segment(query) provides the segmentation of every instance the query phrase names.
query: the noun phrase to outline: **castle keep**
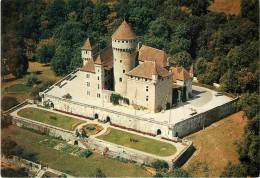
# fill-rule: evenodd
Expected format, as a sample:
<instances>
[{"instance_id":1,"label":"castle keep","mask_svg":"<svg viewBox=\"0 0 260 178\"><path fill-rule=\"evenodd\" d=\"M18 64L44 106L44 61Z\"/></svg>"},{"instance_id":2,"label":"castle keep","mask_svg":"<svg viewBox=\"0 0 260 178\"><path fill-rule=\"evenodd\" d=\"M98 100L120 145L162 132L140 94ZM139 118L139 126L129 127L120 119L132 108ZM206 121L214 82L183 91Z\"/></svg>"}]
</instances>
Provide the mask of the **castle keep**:
<instances>
[{"instance_id":1,"label":"castle keep","mask_svg":"<svg viewBox=\"0 0 260 178\"><path fill-rule=\"evenodd\" d=\"M138 38L126 21L124 21L115 32L112 36L112 46L109 46L98 52L99 45L91 38L89 37L82 48L82 53L83 67L79 70L85 74L85 95L92 99L101 100L105 102L110 102L112 93L121 95L124 98L129 100L130 104L150 110L152 112L156 112L164 110L172 105L172 90L173 76L174 74L171 67L172 60L164 51L137 43ZM191 83L183 81L181 85L189 84L189 92L191 92ZM192 79L188 72L189 77L184 79Z\"/></svg>"}]
</instances>

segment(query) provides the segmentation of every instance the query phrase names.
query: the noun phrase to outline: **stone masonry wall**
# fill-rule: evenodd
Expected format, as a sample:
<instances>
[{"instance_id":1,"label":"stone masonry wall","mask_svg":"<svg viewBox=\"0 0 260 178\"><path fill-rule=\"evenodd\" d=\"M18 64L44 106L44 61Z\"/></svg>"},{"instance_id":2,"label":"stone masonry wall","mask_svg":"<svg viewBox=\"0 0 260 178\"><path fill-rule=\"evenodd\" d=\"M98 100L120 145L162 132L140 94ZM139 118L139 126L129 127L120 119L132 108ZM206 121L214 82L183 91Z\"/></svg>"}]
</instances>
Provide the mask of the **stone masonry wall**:
<instances>
[{"instance_id":1,"label":"stone masonry wall","mask_svg":"<svg viewBox=\"0 0 260 178\"><path fill-rule=\"evenodd\" d=\"M196 115L185 120L181 121L177 123L173 126L173 132L172 132L174 137L178 136L179 137L183 137L198 131L221 119L226 117L236 112L236 106L235 108L236 103L238 100L238 98L236 98L229 102L214 108L202 113L200 113Z\"/></svg>"},{"instance_id":2,"label":"stone masonry wall","mask_svg":"<svg viewBox=\"0 0 260 178\"><path fill-rule=\"evenodd\" d=\"M62 129L50 126L37 122L31 120L23 119L25 118L20 118L12 116L13 117L12 122L15 125L21 127L30 128L40 132L48 133L48 135L55 137L61 137L63 140L68 141L74 140L73 132L72 132Z\"/></svg>"}]
</instances>

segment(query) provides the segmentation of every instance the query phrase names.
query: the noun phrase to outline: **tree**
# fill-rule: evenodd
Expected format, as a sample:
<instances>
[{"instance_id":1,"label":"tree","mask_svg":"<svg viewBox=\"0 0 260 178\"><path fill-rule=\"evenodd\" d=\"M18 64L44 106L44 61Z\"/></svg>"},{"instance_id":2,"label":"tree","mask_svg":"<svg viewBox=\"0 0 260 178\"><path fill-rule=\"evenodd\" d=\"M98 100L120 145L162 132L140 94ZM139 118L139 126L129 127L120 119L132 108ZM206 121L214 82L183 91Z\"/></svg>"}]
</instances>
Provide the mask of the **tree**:
<instances>
[{"instance_id":1,"label":"tree","mask_svg":"<svg viewBox=\"0 0 260 178\"><path fill-rule=\"evenodd\" d=\"M35 75L37 74L32 73L31 74L26 76L25 79L27 85L32 86L35 84L37 84L39 81L37 76Z\"/></svg>"},{"instance_id":2,"label":"tree","mask_svg":"<svg viewBox=\"0 0 260 178\"><path fill-rule=\"evenodd\" d=\"M207 62L204 58L200 57L196 60L195 67L195 71L196 75L205 74L206 73L207 63Z\"/></svg>"},{"instance_id":3,"label":"tree","mask_svg":"<svg viewBox=\"0 0 260 178\"><path fill-rule=\"evenodd\" d=\"M1 100L1 109L5 111L17 105L18 104L20 103L18 101L15 97L11 96L4 96Z\"/></svg>"},{"instance_id":4,"label":"tree","mask_svg":"<svg viewBox=\"0 0 260 178\"><path fill-rule=\"evenodd\" d=\"M258 25L259 23L259 11L258 9L259 5L259 1L247 0L242 0L241 3L241 16L245 18L247 18Z\"/></svg>"},{"instance_id":5,"label":"tree","mask_svg":"<svg viewBox=\"0 0 260 178\"><path fill-rule=\"evenodd\" d=\"M15 154L15 150L17 145L17 143L10 138L8 137L4 137L3 139L2 137L1 148L1 153L7 157L10 157Z\"/></svg>"},{"instance_id":6,"label":"tree","mask_svg":"<svg viewBox=\"0 0 260 178\"><path fill-rule=\"evenodd\" d=\"M26 177L30 176L28 174L28 170L24 169L26 168L21 168L17 170L12 168L3 168L5 169L1 169L1 175L4 177Z\"/></svg>"},{"instance_id":7,"label":"tree","mask_svg":"<svg viewBox=\"0 0 260 178\"><path fill-rule=\"evenodd\" d=\"M191 177L191 175L185 170L181 168L174 168L176 169L172 169L174 170L170 172L165 175L165 177Z\"/></svg>"},{"instance_id":8,"label":"tree","mask_svg":"<svg viewBox=\"0 0 260 178\"><path fill-rule=\"evenodd\" d=\"M38 50L37 55L37 59L40 63L44 63L46 64L51 62L51 60L53 57L55 53L55 47L53 46L48 45L44 45Z\"/></svg>"},{"instance_id":9,"label":"tree","mask_svg":"<svg viewBox=\"0 0 260 178\"><path fill-rule=\"evenodd\" d=\"M153 167L157 170L158 170L165 169L163 168L169 169L169 166L167 162L163 160L155 159L157 160L155 160L151 163L152 167Z\"/></svg>"},{"instance_id":10,"label":"tree","mask_svg":"<svg viewBox=\"0 0 260 178\"><path fill-rule=\"evenodd\" d=\"M180 52L173 56L174 61L176 61L177 65L177 66L181 66L185 68L185 69L189 69L193 62L193 61L190 54L188 52L184 51L185 52Z\"/></svg>"},{"instance_id":11,"label":"tree","mask_svg":"<svg viewBox=\"0 0 260 178\"><path fill-rule=\"evenodd\" d=\"M96 170L89 174L89 177L106 177L106 176L102 171L100 168L96 168Z\"/></svg>"},{"instance_id":12,"label":"tree","mask_svg":"<svg viewBox=\"0 0 260 178\"><path fill-rule=\"evenodd\" d=\"M233 164L230 162L229 161L226 167L225 167L223 172L221 173L220 177L245 177L247 176L246 172L242 166L238 164Z\"/></svg>"}]
</instances>

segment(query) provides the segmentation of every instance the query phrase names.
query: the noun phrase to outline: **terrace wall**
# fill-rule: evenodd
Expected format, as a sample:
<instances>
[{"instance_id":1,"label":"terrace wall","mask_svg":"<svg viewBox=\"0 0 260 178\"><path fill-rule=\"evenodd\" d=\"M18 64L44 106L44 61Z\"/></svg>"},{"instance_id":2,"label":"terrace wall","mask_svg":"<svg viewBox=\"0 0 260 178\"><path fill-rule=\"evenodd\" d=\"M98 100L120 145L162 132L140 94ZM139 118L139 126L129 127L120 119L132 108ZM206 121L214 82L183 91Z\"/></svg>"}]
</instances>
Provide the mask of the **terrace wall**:
<instances>
[{"instance_id":1,"label":"terrace wall","mask_svg":"<svg viewBox=\"0 0 260 178\"><path fill-rule=\"evenodd\" d=\"M44 133L49 135L50 136L57 138L59 137L66 141L68 141L75 140L75 139L74 135L72 131L70 131L52 126L48 125L35 121L30 120L28 119L12 116L12 124L16 125L17 126L32 129L41 133Z\"/></svg>"},{"instance_id":2,"label":"terrace wall","mask_svg":"<svg viewBox=\"0 0 260 178\"><path fill-rule=\"evenodd\" d=\"M209 110L198 114L185 120L179 122L174 125L172 129L173 129L173 137L177 136L179 137L183 137L189 135L198 131L206 127L215 122L219 121L219 120L228 116L236 112L236 104L238 100L238 98L236 98L231 101L222 105L221 105Z\"/></svg>"}]
</instances>

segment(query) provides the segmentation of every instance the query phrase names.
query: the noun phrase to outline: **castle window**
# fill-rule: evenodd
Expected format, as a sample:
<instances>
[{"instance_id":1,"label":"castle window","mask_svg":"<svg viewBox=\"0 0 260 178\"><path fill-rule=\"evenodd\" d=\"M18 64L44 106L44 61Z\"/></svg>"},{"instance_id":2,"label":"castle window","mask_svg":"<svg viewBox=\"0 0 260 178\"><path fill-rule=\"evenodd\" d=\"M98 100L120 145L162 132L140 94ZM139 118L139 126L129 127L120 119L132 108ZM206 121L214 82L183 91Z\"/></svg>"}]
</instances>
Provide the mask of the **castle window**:
<instances>
[{"instance_id":1,"label":"castle window","mask_svg":"<svg viewBox=\"0 0 260 178\"><path fill-rule=\"evenodd\" d=\"M115 41L116 43L116 40Z\"/></svg>"},{"instance_id":2,"label":"castle window","mask_svg":"<svg viewBox=\"0 0 260 178\"><path fill-rule=\"evenodd\" d=\"M97 98L100 98L100 94L98 92L97 94Z\"/></svg>"},{"instance_id":3,"label":"castle window","mask_svg":"<svg viewBox=\"0 0 260 178\"><path fill-rule=\"evenodd\" d=\"M149 96L147 94L146 99L147 102L149 100Z\"/></svg>"},{"instance_id":4,"label":"castle window","mask_svg":"<svg viewBox=\"0 0 260 178\"><path fill-rule=\"evenodd\" d=\"M120 40L118 40L118 43L120 43Z\"/></svg>"},{"instance_id":5,"label":"castle window","mask_svg":"<svg viewBox=\"0 0 260 178\"><path fill-rule=\"evenodd\" d=\"M133 76L130 77L133 78Z\"/></svg>"},{"instance_id":6,"label":"castle window","mask_svg":"<svg viewBox=\"0 0 260 178\"><path fill-rule=\"evenodd\" d=\"M86 74L86 78L90 78L90 75L88 74Z\"/></svg>"},{"instance_id":7,"label":"castle window","mask_svg":"<svg viewBox=\"0 0 260 178\"><path fill-rule=\"evenodd\" d=\"M124 43L124 41L121 42Z\"/></svg>"},{"instance_id":8,"label":"castle window","mask_svg":"<svg viewBox=\"0 0 260 178\"><path fill-rule=\"evenodd\" d=\"M90 87L90 82L87 82L87 86Z\"/></svg>"},{"instance_id":9,"label":"castle window","mask_svg":"<svg viewBox=\"0 0 260 178\"><path fill-rule=\"evenodd\" d=\"M99 90L100 86L98 83L98 88Z\"/></svg>"},{"instance_id":10,"label":"castle window","mask_svg":"<svg viewBox=\"0 0 260 178\"><path fill-rule=\"evenodd\" d=\"M147 81L147 79L144 80Z\"/></svg>"},{"instance_id":11,"label":"castle window","mask_svg":"<svg viewBox=\"0 0 260 178\"><path fill-rule=\"evenodd\" d=\"M87 91L87 95L90 95L90 91Z\"/></svg>"},{"instance_id":12,"label":"castle window","mask_svg":"<svg viewBox=\"0 0 260 178\"><path fill-rule=\"evenodd\" d=\"M99 73L99 68L98 71Z\"/></svg>"},{"instance_id":13,"label":"castle window","mask_svg":"<svg viewBox=\"0 0 260 178\"><path fill-rule=\"evenodd\" d=\"M147 85L146 87L146 92L150 91L149 90L149 87Z\"/></svg>"},{"instance_id":14,"label":"castle window","mask_svg":"<svg viewBox=\"0 0 260 178\"><path fill-rule=\"evenodd\" d=\"M129 42L132 43L132 40Z\"/></svg>"},{"instance_id":15,"label":"castle window","mask_svg":"<svg viewBox=\"0 0 260 178\"><path fill-rule=\"evenodd\" d=\"M119 81L120 82L122 82L122 78L120 76Z\"/></svg>"},{"instance_id":16,"label":"castle window","mask_svg":"<svg viewBox=\"0 0 260 178\"><path fill-rule=\"evenodd\" d=\"M125 73L125 70L123 70L123 73Z\"/></svg>"},{"instance_id":17,"label":"castle window","mask_svg":"<svg viewBox=\"0 0 260 178\"><path fill-rule=\"evenodd\" d=\"M125 42L128 43L128 41Z\"/></svg>"},{"instance_id":18,"label":"castle window","mask_svg":"<svg viewBox=\"0 0 260 178\"><path fill-rule=\"evenodd\" d=\"M98 79L99 81L99 77L98 75Z\"/></svg>"},{"instance_id":19,"label":"castle window","mask_svg":"<svg viewBox=\"0 0 260 178\"><path fill-rule=\"evenodd\" d=\"M122 60L120 60L120 63L122 63Z\"/></svg>"},{"instance_id":20,"label":"castle window","mask_svg":"<svg viewBox=\"0 0 260 178\"><path fill-rule=\"evenodd\" d=\"M138 77L138 80L140 80L140 77Z\"/></svg>"}]
</instances>

